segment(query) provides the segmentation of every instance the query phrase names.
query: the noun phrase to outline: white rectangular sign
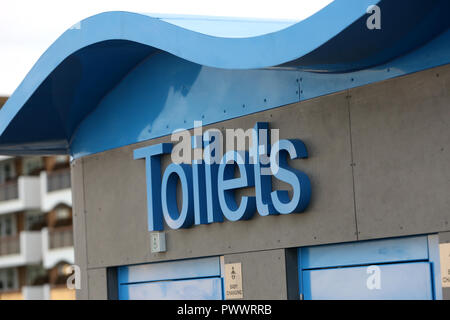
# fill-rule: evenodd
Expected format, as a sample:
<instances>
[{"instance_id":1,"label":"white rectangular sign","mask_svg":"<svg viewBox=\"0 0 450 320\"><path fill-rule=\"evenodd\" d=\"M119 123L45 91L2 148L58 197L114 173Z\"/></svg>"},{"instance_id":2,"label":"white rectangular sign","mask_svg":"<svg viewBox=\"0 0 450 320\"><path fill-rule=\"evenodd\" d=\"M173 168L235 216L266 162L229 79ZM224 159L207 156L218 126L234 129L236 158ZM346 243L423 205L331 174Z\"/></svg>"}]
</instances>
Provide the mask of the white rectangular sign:
<instances>
[{"instance_id":1,"label":"white rectangular sign","mask_svg":"<svg viewBox=\"0 0 450 320\"><path fill-rule=\"evenodd\" d=\"M441 274L442 287L446 288L450 287L450 243L443 243L439 245L440 252Z\"/></svg>"},{"instance_id":2,"label":"white rectangular sign","mask_svg":"<svg viewBox=\"0 0 450 320\"><path fill-rule=\"evenodd\" d=\"M242 274L241 263L233 263L231 264L225 264L225 278L224 276L225 284L225 300L234 299L242 299L243 297L242 278Z\"/></svg>"}]
</instances>

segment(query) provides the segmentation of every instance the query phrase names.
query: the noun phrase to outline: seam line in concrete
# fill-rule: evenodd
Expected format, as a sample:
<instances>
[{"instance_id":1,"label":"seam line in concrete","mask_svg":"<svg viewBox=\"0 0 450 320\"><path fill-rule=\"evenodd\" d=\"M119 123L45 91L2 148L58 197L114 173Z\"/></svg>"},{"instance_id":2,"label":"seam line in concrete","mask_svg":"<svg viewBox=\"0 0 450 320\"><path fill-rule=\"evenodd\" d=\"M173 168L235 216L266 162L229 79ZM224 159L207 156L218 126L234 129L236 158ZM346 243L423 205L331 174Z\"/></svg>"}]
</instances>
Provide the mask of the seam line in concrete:
<instances>
[{"instance_id":1,"label":"seam line in concrete","mask_svg":"<svg viewBox=\"0 0 450 320\"><path fill-rule=\"evenodd\" d=\"M351 100L350 90L347 90L347 96L346 94L348 112L349 128L349 140L350 144L351 166L352 180L353 198L354 214L355 220L356 236L356 240L359 240L359 233L357 217L356 201L355 182L354 167L355 165L354 160L353 149L352 132L351 113L350 98Z\"/></svg>"},{"instance_id":2,"label":"seam line in concrete","mask_svg":"<svg viewBox=\"0 0 450 320\"><path fill-rule=\"evenodd\" d=\"M87 282L87 286L86 291L87 289L87 295L88 299L90 298L89 291L89 279L88 274L89 266L88 256L87 235L87 220L86 207L85 190L86 192L85 185L85 176L84 163L84 159L81 159L82 181L83 179L82 184L83 208L82 213L84 217L84 237L86 261L86 272Z\"/></svg>"}]
</instances>

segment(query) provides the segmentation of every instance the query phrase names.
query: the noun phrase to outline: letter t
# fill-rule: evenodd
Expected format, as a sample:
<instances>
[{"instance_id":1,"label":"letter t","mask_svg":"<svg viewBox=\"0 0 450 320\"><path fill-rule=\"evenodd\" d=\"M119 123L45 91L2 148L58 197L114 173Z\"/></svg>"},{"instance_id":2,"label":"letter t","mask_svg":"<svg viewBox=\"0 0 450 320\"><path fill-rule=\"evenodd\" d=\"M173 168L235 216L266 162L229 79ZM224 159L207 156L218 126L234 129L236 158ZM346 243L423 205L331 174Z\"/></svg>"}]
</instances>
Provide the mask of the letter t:
<instances>
[{"instance_id":1,"label":"letter t","mask_svg":"<svg viewBox=\"0 0 450 320\"><path fill-rule=\"evenodd\" d=\"M169 143L161 143L161 144L149 146L137 149L134 150L134 159L145 159L146 174L147 196L148 229L150 231L159 231L163 230L163 220L161 200L161 155L171 153L173 144Z\"/></svg>"}]
</instances>

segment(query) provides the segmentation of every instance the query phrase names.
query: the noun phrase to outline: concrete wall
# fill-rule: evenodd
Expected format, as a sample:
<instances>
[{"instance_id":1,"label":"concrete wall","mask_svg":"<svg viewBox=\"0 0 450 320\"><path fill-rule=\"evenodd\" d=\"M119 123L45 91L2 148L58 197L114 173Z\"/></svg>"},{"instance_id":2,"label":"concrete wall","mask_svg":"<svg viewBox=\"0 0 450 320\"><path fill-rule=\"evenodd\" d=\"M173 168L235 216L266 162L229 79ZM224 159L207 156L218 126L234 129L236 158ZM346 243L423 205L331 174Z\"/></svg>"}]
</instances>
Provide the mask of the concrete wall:
<instances>
[{"instance_id":1,"label":"concrete wall","mask_svg":"<svg viewBox=\"0 0 450 320\"><path fill-rule=\"evenodd\" d=\"M85 157L74 161L72 167L76 263L82 267L82 289L78 294L78 298L106 298L106 267L204 256L224 255L226 261L243 263L244 290L246 298L279 298L294 297L292 286L292 257L285 248L379 238L450 231L450 198L447 193L450 188L450 65L414 74L222 122L205 128L252 128L257 121L268 121L272 128L280 128L280 138L298 138L304 140L309 152L309 159L291 161L291 165L307 173L312 183L312 201L305 213L282 216L261 217L257 214L250 221L228 222L197 226L182 230L173 230L166 228L167 252L155 254L150 253L150 234L147 230L145 170L143 160L133 160L133 150L142 146L171 141L169 136ZM246 272L247 265L258 266L257 272ZM267 282L259 281L274 273L278 276ZM283 184L274 181L274 188L280 188ZM164 165L169 164L169 158L164 158Z\"/></svg>"}]
</instances>

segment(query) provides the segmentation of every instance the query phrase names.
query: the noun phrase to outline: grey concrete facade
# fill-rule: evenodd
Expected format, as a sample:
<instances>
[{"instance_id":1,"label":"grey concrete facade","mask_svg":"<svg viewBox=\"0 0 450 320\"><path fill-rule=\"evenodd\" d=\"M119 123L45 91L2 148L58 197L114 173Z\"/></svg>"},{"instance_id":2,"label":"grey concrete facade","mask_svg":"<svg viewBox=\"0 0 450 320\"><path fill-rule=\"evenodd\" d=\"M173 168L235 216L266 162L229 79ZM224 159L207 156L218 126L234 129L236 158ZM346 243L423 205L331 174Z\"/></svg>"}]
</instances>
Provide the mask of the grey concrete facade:
<instances>
[{"instance_id":1,"label":"grey concrete facade","mask_svg":"<svg viewBox=\"0 0 450 320\"><path fill-rule=\"evenodd\" d=\"M284 248L275 250L259 251L244 253L230 254L224 256L224 263L242 263L243 290L245 294L244 297L247 299L287 299L287 280L285 274L286 267L285 252ZM254 283L260 283L260 286L255 286Z\"/></svg>"},{"instance_id":2,"label":"grey concrete facade","mask_svg":"<svg viewBox=\"0 0 450 320\"><path fill-rule=\"evenodd\" d=\"M187 229L173 230L166 227L167 253L152 254L150 248L150 234L147 230L147 214L144 160L133 160L133 150L142 146L171 141L168 136L77 159L72 164L74 222L76 262L82 269L82 287L76 295L81 299L103 299L107 297L107 267L208 256L223 256L226 262L242 262L245 299L278 299L295 298L295 272L291 272L296 260L287 248L409 235L450 232L450 65L417 73L222 122L204 128L252 128L257 121L268 121L272 128L280 128L280 138L297 138L303 140L308 148L309 159L290 161L290 165L307 173L312 183L312 201L305 213L263 217L256 215L249 221L227 222L196 226ZM258 280L266 278L268 273L278 275L264 284ZM274 180L274 188L281 188L282 184ZM163 161L165 167L170 162L167 156Z\"/></svg>"}]
</instances>

